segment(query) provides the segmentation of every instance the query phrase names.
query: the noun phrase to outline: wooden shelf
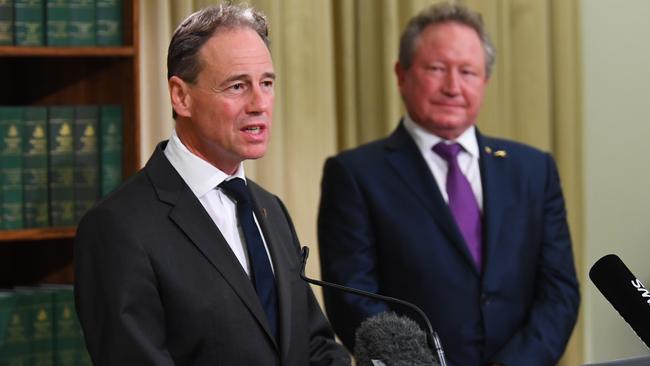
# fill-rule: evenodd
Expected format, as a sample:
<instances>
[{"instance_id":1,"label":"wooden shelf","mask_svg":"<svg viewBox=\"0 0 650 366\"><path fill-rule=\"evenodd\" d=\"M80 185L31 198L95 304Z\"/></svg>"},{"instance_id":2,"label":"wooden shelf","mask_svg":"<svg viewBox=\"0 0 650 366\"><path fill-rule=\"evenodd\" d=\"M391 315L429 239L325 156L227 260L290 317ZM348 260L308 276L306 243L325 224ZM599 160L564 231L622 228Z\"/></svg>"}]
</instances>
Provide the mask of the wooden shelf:
<instances>
[{"instance_id":1,"label":"wooden shelf","mask_svg":"<svg viewBox=\"0 0 650 366\"><path fill-rule=\"evenodd\" d=\"M64 228L46 228L32 229L8 230L0 231L0 245L15 241L39 240L62 239L69 239L74 238L76 229L75 227L66 227Z\"/></svg>"},{"instance_id":2,"label":"wooden shelf","mask_svg":"<svg viewBox=\"0 0 650 366\"><path fill-rule=\"evenodd\" d=\"M139 0L122 0L123 20L123 46L109 47L46 47L0 46L0 75L4 88L0 88L0 105L8 106L103 105L110 104L121 105L123 109L123 154L122 159L123 175L125 179L140 169L140 156L139 97L140 93L139 72L139 32L138 28ZM74 275L73 252L76 227L53 227L47 228L12 230L0 230L0 288L41 283L72 283Z\"/></svg>"},{"instance_id":3,"label":"wooden shelf","mask_svg":"<svg viewBox=\"0 0 650 366\"><path fill-rule=\"evenodd\" d=\"M112 57L131 57L135 55L135 51L133 47L129 46L123 47L29 47L7 46L0 46L0 56L3 57Z\"/></svg>"}]
</instances>

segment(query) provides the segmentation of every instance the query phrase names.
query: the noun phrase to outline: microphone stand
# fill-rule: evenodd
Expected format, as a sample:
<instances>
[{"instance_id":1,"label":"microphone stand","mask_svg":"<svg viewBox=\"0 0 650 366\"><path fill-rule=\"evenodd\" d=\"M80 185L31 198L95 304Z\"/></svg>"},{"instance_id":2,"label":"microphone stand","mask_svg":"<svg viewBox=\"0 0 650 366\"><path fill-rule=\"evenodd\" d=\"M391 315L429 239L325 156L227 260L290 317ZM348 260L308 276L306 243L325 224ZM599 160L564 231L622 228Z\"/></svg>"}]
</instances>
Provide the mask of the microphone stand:
<instances>
[{"instance_id":1,"label":"microphone stand","mask_svg":"<svg viewBox=\"0 0 650 366\"><path fill-rule=\"evenodd\" d=\"M413 304L396 298L369 292L349 287L334 283L308 278L305 274L305 269L307 260L309 253L309 247L303 246L301 254L301 261L300 278L309 283L324 287L331 287L346 292L382 301L400 304L412 310L419 315L426 325L428 331L425 332L428 345L437 355L440 366L447 366L445 359L444 352L442 348L440 340L436 332L435 333L427 316L420 308Z\"/></svg>"}]
</instances>

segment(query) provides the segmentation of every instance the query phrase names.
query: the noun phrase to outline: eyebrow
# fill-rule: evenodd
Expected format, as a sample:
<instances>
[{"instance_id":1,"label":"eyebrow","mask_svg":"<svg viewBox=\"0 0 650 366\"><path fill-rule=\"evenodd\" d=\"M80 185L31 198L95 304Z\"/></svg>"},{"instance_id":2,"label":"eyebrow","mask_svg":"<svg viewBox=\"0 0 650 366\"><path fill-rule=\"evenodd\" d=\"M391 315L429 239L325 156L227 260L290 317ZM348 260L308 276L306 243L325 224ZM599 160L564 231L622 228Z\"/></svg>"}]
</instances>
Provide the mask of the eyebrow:
<instances>
[{"instance_id":1,"label":"eyebrow","mask_svg":"<svg viewBox=\"0 0 650 366\"><path fill-rule=\"evenodd\" d=\"M222 82L222 84L226 84L234 81L241 80L246 80L250 79L250 75L248 74L236 74L226 79ZM274 80L277 78L276 77L275 73L271 72L266 72L262 74L262 78L264 79L269 78Z\"/></svg>"}]
</instances>

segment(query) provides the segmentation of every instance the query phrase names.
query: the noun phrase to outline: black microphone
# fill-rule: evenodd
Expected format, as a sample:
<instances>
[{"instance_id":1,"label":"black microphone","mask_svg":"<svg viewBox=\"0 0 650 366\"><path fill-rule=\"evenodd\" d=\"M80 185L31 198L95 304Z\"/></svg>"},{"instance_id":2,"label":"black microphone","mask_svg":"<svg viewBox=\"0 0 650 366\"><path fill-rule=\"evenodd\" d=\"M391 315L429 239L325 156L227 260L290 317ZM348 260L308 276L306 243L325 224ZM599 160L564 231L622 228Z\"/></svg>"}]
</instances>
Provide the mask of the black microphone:
<instances>
[{"instance_id":1,"label":"black microphone","mask_svg":"<svg viewBox=\"0 0 650 366\"><path fill-rule=\"evenodd\" d=\"M590 270L589 275L592 281L605 297L613 306L647 346L650 347L650 293L641 282L628 268L619 257L613 254L609 254L601 258L594 264Z\"/></svg>"},{"instance_id":2,"label":"black microphone","mask_svg":"<svg viewBox=\"0 0 650 366\"><path fill-rule=\"evenodd\" d=\"M302 260L300 273L300 277L306 282L323 287L328 287L337 289L346 292L366 297L376 300L389 302L403 306L410 309L420 316L427 329L426 336L427 343L430 349L437 354L438 361L441 366L446 366L446 362L443 350L438 336L436 332L435 333L427 316L420 308L413 304L396 298L369 292L337 284L309 278L305 276L305 269L307 260L309 253L309 248L305 246L302 249Z\"/></svg>"},{"instance_id":3,"label":"black microphone","mask_svg":"<svg viewBox=\"0 0 650 366\"><path fill-rule=\"evenodd\" d=\"M377 359L386 365L430 366L439 365L434 360L432 350L427 347L426 335L416 322L405 316L399 316L393 312L384 312L364 320L356 331L355 338L355 348L354 353L358 366L368 366L378 364Z\"/></svg>"}]
</instances>

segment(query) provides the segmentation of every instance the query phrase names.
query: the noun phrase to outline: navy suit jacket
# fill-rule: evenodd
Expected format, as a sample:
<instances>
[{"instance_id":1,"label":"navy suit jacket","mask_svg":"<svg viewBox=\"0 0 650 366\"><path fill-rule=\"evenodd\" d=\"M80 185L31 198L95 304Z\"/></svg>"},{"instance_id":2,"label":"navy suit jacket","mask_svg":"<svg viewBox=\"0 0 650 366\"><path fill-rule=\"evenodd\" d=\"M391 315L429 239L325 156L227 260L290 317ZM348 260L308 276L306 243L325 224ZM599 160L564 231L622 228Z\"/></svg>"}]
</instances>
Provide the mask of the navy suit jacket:
<instances>
[{"instance_id":1,"label":"navy suit jacket","mask_svg":"<svg viewBox=\"0 0 650 366\"><path fill-rule=\"evenodd\" d=\"M396 297L416 304L424 310L441 339L449 364L459 366L483 365L493 361L507 365L554 365L561 356L576 321L579 295L564 201L554 160L550 155L519 143L477 135L483 194L483 273L478 272L452 215L430 170L412 138L401 124L390 137L341 153L325 162L318 226L323 279L353 287ZM355 330L364 318L392 308L391 305L330 290L324 291L326 310L336 332L348 348L353 348ZM403 309L394 308L399 314Z\"/></svg>"},{"instance_id":2,"label":"navy suit jacket","mask_svg":"<svg viewBox=\"0 0 650 366\"><path fill-rule=\"evenodd\" d=\"M137 366L206 365L262 365L266 366L349 365L350 360L343 347L334 342L333 334L309 286L299 278L300 263L298 239L288 213L279 199L248 179L248 184L254 201L256 216L267 243L275 273L279 306L279 340L271 336L266 316L252 283L217 227L196 197L164 155L162 142L157 148L145 168L88 213L79 224L75 245L75 290L77 310L93 365Z\"/></svg>"}]
</instances>

